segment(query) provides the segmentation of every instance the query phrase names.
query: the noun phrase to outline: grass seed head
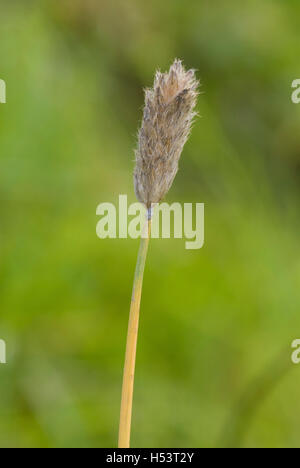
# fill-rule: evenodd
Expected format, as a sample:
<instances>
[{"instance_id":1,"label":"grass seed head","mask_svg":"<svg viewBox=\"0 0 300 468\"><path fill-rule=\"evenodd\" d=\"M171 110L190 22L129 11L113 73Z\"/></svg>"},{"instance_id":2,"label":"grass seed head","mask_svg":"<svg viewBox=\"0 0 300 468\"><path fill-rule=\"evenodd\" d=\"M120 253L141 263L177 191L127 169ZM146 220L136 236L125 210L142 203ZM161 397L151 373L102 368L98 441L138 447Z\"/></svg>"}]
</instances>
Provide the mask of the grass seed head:
<instances>
[{"instance_id":1,"label":"grass seed head","mask_svg":"<svg viewBox=\"0 0 300 468\"><path fill-rule=\"evenodd\" d=\"M199 83L196 78L194 70L185 70L180 60L176 59L167 73L156 72L153 88L145 90L145 103L142 124L138 134L138 146L135 153L136 157L136 164L134 175L135 192L138 200L150 208L152 204L159 203L163 198L170 188L178 170L178 164L183 147L189 135L195 114L194 109L198 93L197 90Z\"/></svg>"}]
</instances>

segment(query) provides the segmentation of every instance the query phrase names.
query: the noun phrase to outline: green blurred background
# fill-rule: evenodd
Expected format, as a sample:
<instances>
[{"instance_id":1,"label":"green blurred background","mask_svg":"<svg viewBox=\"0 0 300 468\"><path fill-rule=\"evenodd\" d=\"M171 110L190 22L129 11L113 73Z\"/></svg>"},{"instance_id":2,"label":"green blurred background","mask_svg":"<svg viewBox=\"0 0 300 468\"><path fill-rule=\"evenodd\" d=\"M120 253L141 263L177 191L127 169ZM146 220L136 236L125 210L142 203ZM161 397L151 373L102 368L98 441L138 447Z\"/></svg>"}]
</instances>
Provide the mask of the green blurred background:
<instances>
[{"instance_id":1,"label":"green blurred background","mask_svg":"<svg viewBox=\"0 0 300 468\"><path fill-rule=\"evenodd\" d=\"M136 133L142 113L144 87L151 86L155 69L166 70L176 56L183 59L186 66L196 68L203 87L197 109L200 114L181 160L181 168L166 201L204 202L206 206L206 246L199 251L185 250L183 240L153 240L150 247L143 292L138 350L132 437L132 447L300 447L299 408L300 367L291 364L291 341L300 337L300 247L299 243L300 159L300 107L291 103L291 82L299 77L299 1L293 0L188 0L101 0L21 1L1 1L0 56L0 77L7 83L7 105L0 104L0 337L7 342L7 365L0 365L0 447L116 447L124 350L132 282L138 246L138 240L101 240L96 237L96 206L103 201L117 202L118 195L127 193L130 202L135 201L132 178Z\"/></svg>"}]
</instances>

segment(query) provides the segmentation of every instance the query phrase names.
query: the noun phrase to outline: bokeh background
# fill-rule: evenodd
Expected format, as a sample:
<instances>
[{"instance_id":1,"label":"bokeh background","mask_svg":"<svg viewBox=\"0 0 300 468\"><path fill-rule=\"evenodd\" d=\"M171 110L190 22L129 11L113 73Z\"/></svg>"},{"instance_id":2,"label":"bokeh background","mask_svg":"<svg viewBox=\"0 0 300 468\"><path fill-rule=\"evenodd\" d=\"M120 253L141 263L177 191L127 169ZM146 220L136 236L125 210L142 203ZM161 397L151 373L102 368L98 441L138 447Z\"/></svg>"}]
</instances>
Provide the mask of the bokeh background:
<instances>
[{"instance_id":1,"label":"bokeh background","mask_svg":"<svg viewBox=\"0 0 300 468\"><path fill-rule=\"evenodd\" d=\"M138 246L138 240L101 240L96 237L96 206L103 201L116 202L119 194L128 194L130 203L135 201L132 179L136 133L142 114L143 88L151 85L155 69L166 70L176 56L183 59L186 66L196 68L203 87L197 110L201 114L185 147L178 175L166 201L204 202L206 206L206 247L197 251L184 250L184 240L153 240L150 247L143 293L138 351L132 435L132 447L300 447L299 406L300 367L291 363L291 342L300 336L300 229L299 212L300 190L300 107L291 103L291 82L299 77L299 1L267 0L188 0L115 0L1 1L0 54L0 77L7 82L7 104L0 106L0 337L7 342L7 365L0 365L0 447L116 447L124 350L132 282Z\"/></svg>"}]
</instances>

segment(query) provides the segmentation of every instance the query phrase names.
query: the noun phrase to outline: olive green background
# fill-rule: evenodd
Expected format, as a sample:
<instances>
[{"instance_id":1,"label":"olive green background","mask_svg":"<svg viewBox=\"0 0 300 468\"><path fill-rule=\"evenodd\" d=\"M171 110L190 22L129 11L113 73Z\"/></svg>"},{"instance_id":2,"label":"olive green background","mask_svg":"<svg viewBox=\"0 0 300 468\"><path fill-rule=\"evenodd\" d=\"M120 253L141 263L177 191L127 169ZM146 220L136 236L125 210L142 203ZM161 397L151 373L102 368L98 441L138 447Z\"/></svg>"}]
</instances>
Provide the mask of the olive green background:
<instances>
[{"instance_id":1,"label":"olive green background","mask_svg":"<svg viewBox=\"0 0 300 468\"><path fill-rule=\"evenodd\" d=\"M123 362L132 281L138 246L138 240L99 240L96 235L96 206L102 202L117 202L118 194L128 194L129 202L135 201L132 179L136 133L142 114L144 87L151 86L155 69L166 70L176 56L183 59L186 66L196 68L202 84L197 110L200 114L181 158L180 170L165 201L205 202L205 247L193 252L184 249L184 240L151 240L144 282L138 350L132 434L132 447L300 447L299 408L300 367L291 363L291 342L300 336L300 247L299 243L300 159L300 106L291 103L291 82L300 76L299 53L299 0L214 0L103 0L1 1L0 50L0 77L7 83L7 103L0 106L0 337L7 342L7 365L0 365L0 447L116 447Z\"/></svg>"}]
</instances>

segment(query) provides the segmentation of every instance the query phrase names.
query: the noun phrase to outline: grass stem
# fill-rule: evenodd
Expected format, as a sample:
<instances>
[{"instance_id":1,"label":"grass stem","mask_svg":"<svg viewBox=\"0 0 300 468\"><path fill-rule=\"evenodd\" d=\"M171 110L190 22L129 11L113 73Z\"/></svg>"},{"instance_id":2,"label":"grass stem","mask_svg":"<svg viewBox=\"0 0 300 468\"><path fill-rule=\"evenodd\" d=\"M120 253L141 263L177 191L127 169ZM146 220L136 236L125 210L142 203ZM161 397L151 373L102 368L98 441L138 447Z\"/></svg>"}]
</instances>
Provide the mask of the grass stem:
<instances>
[{"instance_id":1,"label":"grass stem","mask_svg":"<svg viewBox=\"0 0 300 468\"><path fill-rule=\"evenodd\" d=\"M120 416L119 435L118 448L129 448L130 444L130 438L132 411L133 392L137 341L139 320L140 305L145 264L149 243L151 228L151 218L145 224L145 235L141 237L134 279L129 319L127 336L125 360L123 378L121 405Z\"/></svg>"}]
</instances>

